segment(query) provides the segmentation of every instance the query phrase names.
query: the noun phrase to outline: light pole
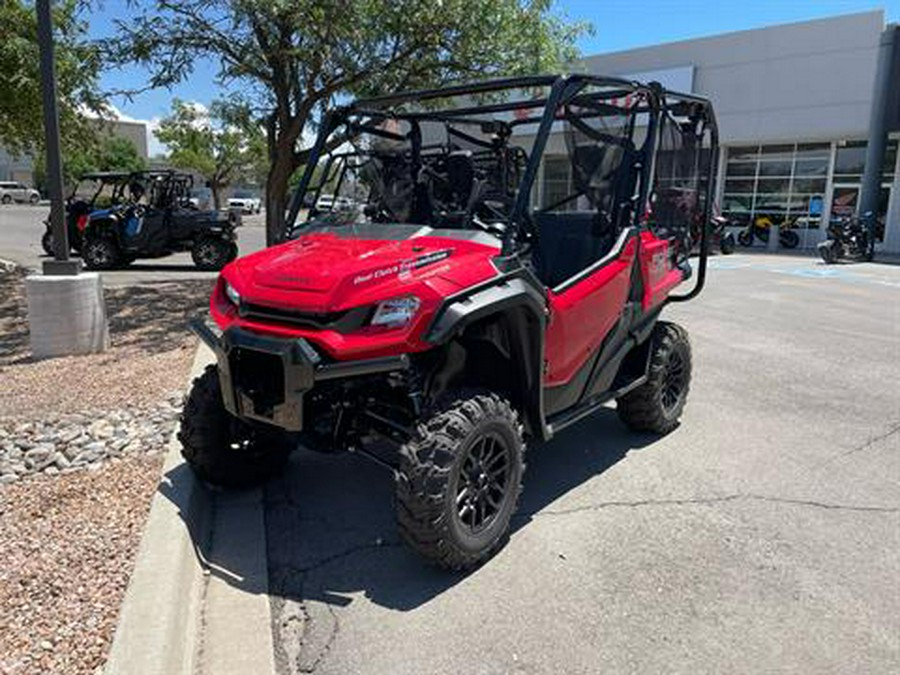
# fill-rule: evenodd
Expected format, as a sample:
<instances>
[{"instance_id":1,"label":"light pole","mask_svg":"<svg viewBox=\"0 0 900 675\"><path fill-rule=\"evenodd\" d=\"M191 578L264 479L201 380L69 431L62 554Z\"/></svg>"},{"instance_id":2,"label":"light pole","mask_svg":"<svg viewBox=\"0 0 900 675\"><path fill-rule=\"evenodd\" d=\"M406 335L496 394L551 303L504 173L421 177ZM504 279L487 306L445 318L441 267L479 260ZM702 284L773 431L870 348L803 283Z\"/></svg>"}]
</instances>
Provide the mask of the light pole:
<instances>
[{"instance_id":1,"label":"light pole","mask_svg":"<svg viewBox=\"0 0 900 675\"><path fill-rule=\"evenodd\" d=\"M71 260L69 256L69 244L64 212L62 173L59 134L59 121L57 101L51 0L37 0L36 5L39 41L46 156L47 178L51 204L50 219L53 236L54 259L43 263L43 270L45 275L77 275L81 270L81 259Z\"/></svg>"},{"instance_id":2,"label":"light pole","mask_svg":"<svg viewBox=\"0 0 900 675\"><path fill-rule=\"evenodd\" d=\"M28 308L28 321L32 356L36 359L66 355L91 353L103 351L109 347L109 334L101 277L95 272L81 273L81 259L69 259L69 246L64 211L53 37L51 0L36 0L40 56L48 179L51 202L51 223L54 240L54 259L43 263L43 275L33 274L25 279Z\"/></svg>"}]
</instances>

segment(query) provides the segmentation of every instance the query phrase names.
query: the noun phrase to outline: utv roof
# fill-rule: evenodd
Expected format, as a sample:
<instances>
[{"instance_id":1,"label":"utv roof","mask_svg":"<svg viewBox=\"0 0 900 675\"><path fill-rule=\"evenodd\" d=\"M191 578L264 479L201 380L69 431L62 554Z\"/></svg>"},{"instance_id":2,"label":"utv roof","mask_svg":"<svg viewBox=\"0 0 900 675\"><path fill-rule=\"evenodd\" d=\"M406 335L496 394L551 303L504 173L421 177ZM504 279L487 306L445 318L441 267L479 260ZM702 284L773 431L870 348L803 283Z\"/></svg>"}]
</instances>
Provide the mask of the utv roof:
<instances>
[{"instance_id":1,"label":"utv roof","mask_svg":"<svg viewBox=\"0 0 900 675\"><path fill-rule=\"evenodd\" d=\"M139 177L144 176L148 177L169 175L174 174L189 176L189 174L172 169L149 169L151 170L128 171L103 171L83 173L78 180L115 180L128 178L134 176Z\"/></svg>"},{"instance_id":2,"label":"utv roof","mask_svg":"<svg viewBox=\"0 0 900 675\"><path fill-rule=\"evenodd\" d=\"M709 106L710 102L707 98L694 94L667 90L658 85L613 77L584 74L549 74L551 75L532 76L498 79L433 89L409 91L368 98L358 99L347 106L346 111L356 111L370 109L383 109L415 101L424 101L452 96L478 95L510 89L537 87L564 87L568 84L578 85L591 84L634 91L658 86L660 92L677 101L691 102ZM504 108L515 107L535 107L547 101L540 100L524 100L502 104Z\"/></svg>"}]
</instances>

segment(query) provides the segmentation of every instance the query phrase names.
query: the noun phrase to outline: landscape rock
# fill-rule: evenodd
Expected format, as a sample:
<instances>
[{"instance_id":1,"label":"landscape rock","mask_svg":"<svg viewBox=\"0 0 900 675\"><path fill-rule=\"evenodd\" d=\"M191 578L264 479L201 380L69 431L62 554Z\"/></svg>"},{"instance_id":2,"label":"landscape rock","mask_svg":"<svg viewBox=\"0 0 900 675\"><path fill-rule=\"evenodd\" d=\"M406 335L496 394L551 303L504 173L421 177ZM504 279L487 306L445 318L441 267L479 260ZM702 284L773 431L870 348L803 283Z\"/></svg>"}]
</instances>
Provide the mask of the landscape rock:
<instances>
[{"instance_id":1,"label":"landscape rock","mask_svg":"<svg viewBox=\"0 0 900 675\"><path fill-rule=\"evenodd\" d=\"M176 425L181 409L183 395L180 391L170 393L156 405L141 409L117 409L86 414L51 414L40 419L30 420L0 418L0 485L10 484L26 476L39 473L51 476L83 469L96 470L115 457L158 454L168 441Z\"/></svg>"}]
</instances>

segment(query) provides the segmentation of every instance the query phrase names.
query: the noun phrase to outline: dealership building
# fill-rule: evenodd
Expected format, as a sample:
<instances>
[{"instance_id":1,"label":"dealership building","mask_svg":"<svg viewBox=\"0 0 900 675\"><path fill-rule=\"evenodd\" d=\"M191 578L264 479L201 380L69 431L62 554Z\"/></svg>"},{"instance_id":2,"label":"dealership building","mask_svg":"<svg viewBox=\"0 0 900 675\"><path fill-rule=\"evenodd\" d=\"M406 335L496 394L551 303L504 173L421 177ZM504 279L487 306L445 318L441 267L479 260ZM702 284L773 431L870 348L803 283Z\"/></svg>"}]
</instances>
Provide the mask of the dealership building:
<instances>
[{"instance_id":1,"label":"dealership building","mask_svg":"<svg viewBox=\"0 0 900 675\"><path fill-rule=\"evenodd\" d=\"M900 253L900 94L900 28L886 25L882 10L782 25L587 57L581 68L595 74L658 82L670 89L700 94L712 99L718 120L721 147L716 196L717 207L739 227L755 221L797 229L802 247L812 247L825 238L825 226L830 215L853 215L859 208L869 140L874 122L888 130L880 175L873 174L869 184L878 186L869 203L878 203L878 250ZM571 187L571 166L558 142L549 145L560 153L545 157L536 200L545 204ZM887 110L880 123L873 112ZM892 74L885 80L885 63Z\"/></svg>"}]
</instances>

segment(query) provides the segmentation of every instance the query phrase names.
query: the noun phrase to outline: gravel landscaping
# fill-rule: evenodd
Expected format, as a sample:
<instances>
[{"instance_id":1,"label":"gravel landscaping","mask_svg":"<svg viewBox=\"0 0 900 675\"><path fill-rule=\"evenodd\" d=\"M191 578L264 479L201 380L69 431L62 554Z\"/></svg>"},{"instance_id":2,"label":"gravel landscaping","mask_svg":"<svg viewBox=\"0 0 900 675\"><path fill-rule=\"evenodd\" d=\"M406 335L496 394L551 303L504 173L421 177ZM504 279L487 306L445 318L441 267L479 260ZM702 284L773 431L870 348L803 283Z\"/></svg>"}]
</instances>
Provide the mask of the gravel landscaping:
<instances>
[{"instance_id":1,"label":"gravel landscaping","mask_svg":"<svg viewBox=\"0 0 900 675\"><path fill-rule=\"evenodd\" d=\"M180 411L184 387L197 343L185 326L188 318L206 309L212 280L171 282L105 289L112 348L103 354L32 361L29 350L23 270L0 267L0 541L0 673L98 673L106 658L151 498L157 486L162 457Z\"/></svg>"}]
</instances>

